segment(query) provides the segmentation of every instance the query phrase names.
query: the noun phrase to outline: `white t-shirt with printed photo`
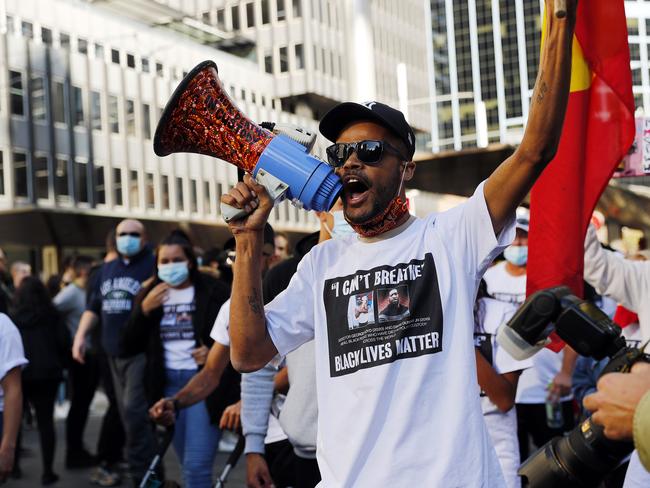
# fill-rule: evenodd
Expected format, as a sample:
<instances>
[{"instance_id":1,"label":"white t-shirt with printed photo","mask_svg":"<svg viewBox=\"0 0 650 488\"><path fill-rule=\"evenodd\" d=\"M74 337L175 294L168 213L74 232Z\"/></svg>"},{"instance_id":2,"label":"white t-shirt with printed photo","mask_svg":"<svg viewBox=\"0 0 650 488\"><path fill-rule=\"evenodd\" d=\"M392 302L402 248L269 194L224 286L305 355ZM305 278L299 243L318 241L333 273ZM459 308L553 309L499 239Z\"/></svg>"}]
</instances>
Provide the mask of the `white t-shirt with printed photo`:
<instances>
[{"instance_id":1,"label":"white t-shirt with printed photo","mask_svg":"<svg viewBox=\"0 0 650 488\"><path fill-rule=\"evenodd\" d=\"M268 444L286 439L288 439L282 428L278 419L279 413L284 402L284 395L276 394L273 399L272 408L269 416L267 432L264 442ZM229 326L230 304L230 298L221 306L210 334L211 338L220 344L226 347L230 347Z\"/></svg>"},{"instance_id":2,"label":"white t-shirt with printed photo","mask_svg":"<svg viewBox=\"0 0 650 488\"><path fill-rule=\"evenodd\" d=\"M518 361L508 354L506 350L500 347L496 339L499 328L504 326L517 310L517 304L500 301L490 298L482 298L480 301L482 324L474 333L475 345L499 375L517 371L524 370L533 366L533 361L529 359ZM500 411L487 395L481 393L481 404L486 424L497 454L508 488L517 488L521 486L521 480L517 473L520 463L519 446L517 435L517 419L515 406L506 413Z\"/></svg>"},{"instance_id":3,"label":"white t-shirt with printed photo","mask_svg":"<svg viewBox=\"0 0 650 488\"><path fill-rule=\"evenodd\" d=\"M17 367L27 365L28 361L25 357L21 336L17 328L7 315L0 313L0 381L6 376L8 372ZM4 411L4 393L0 385L0 412Z\"/></svg>"},{"instance_id":4,"label":"white t-shirt with printed photo","mask_svg":"<svg viewBox=\"0 0 650 488\"><path fill-rule=\"evenodd\" d=\"M352 486L359 487L396 486L505 487L503 476L484 422L480 404L473 344L473 306L479 281L488 264L515 237L512 222L496 239L481 184L471 199L452 210L422 219L412 218L400 228L373 239L361 239L355 235L317 245L303 258L287 289L266 306L267 327L278 352L283 355L314 338L319 419L318 424L317 457L324 487ZM398 290L400 318L390 313L381 323L376 315L373 323L359 329L348 323L348 305L353 295L373 293L374 315L384 308L391 290Z\"/></svg>"},{"instance_id":5,"label":"white t-shirt with printed photo","mask_svg":"<svg viewBox=\"0 0 650 488\"><path fill-rule=\"evenodd\" d=\"M514 276L508 273L506 267L508 261L502 261L490 267L485 273L483 278L486 283L488 294L498 301L514 304L518 306L524 302L526 297L526 274L518 276Z\"/></svg>"},{"instance_id":6,"label":"white t-shirt with printed photo","mask_svg":"<svg viewBox=\"0 0 650 488\"><path fill-rule=\"evenodd\" d=\"M166 302L162 305L163 315L160 325L160 332L164 353L166 368L177 370L197 370L198 366L191 354L196 345L193 321L195 309L195 289L193 285L182 289L169 288Z\"/></svg>"}]
</instances>

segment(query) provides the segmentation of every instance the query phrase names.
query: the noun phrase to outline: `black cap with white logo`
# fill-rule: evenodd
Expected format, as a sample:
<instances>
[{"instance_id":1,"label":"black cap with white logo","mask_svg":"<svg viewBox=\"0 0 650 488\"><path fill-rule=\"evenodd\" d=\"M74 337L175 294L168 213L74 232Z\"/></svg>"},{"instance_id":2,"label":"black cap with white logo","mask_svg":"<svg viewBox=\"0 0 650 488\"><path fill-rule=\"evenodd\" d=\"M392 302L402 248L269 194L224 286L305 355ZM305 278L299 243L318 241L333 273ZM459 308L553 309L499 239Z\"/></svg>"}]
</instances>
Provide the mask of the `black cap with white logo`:
<instances>
[{"instance_id":1,"label":"black cap with white logo","mask_svg":"<svg viewBox=\"0 0 650 488\"><path fill-rule=\"evenodd\" d=\"M408 158L412 159L415 149L415 138L413 130L407 122L402 112L380 102L372 101L363 103L349 102L344 102L331 109L322 119L319 125L320 132L328 139L335 142L342 130L353 121L369 120L374 121L392 131L397 137L403 141L408 150Z\"/></svg>"}]
</instances>

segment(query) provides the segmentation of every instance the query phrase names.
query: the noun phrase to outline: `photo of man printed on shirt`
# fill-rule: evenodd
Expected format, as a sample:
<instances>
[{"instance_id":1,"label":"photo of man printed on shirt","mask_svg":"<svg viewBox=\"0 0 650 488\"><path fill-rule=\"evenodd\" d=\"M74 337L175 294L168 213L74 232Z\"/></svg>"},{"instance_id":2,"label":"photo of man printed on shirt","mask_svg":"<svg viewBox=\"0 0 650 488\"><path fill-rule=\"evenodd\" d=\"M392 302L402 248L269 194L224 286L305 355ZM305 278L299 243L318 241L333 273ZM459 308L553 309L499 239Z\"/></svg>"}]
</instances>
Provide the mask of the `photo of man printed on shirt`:
<instances>
[{"instance_id":1,"label":"photo of man printed on shirt","mask_svg":"<svg viewBox=\"0 0 650 488\"><path fill-rule=\"evenodd\" d=\"M378 319L380 323L385 322L389 322L402 320L410 316L409 304L410 306L409 294L407 285L399 285L399 286L391 288L377 290L378 297L379 313Z\"/></svg>"},{"instance_id":2,"label":"photo of man printed on shirt","mask_svg":"<svg viewBox=\"0 0 650 488\"><path fill-rule=\"evenodd\" d=\"M373 304L372 292L368 292L350 296L348 310L348 327L350 330L367 326L375 323L374 309Z\"/></svg>"}]
</instances>

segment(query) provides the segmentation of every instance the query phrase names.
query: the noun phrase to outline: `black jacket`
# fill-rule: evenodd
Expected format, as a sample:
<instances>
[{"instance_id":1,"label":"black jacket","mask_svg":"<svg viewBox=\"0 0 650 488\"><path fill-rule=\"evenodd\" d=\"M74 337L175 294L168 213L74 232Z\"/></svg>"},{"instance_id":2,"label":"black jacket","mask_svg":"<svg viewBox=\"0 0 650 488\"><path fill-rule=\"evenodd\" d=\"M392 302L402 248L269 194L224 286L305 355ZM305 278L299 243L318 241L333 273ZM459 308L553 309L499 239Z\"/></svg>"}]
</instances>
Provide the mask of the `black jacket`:
<instances>
[{"instance_id":1,"label":"black jacket","mask_svg":"<svg viewBox=\"0 0 650 488\"><path fill-rule=\"evenodd\" d=\"M71 339L67 328L54 307L48 310L14 310L9 314L20 332L26 357L29 362L21 373L23 381L38 380L59 380L63 378L63 369L67 367L70 361Z\"/></svg>"},{"instance_id":2,"label":"black jacket","mask_svg":"<svg viewBox=\"0 0 650 488\"><path fill-rule=\"evenodd\" d=\"M141 306L142 300L160 281L156 279L139 294L135 301L134 309L122 334L121 347L127 357L144 352L147 360L145 370L145 393L150 404L154 403L164 396L165 380L165 370L164 351L160 334L160 323L163 313L162 308L155 310L148 317L143 314ZM211 347L214 341L210 338L210 333L220 308L230 295L230 290L226 284L205 274L199 274L194 283L196 308L193 317L193 327L197 347L201 344ZM217 423L226 407L240 399L240 376L229 363L224 371L218 386L213 393L208 396L206 403L212 423Z\"/></svg>"}]
</instances>

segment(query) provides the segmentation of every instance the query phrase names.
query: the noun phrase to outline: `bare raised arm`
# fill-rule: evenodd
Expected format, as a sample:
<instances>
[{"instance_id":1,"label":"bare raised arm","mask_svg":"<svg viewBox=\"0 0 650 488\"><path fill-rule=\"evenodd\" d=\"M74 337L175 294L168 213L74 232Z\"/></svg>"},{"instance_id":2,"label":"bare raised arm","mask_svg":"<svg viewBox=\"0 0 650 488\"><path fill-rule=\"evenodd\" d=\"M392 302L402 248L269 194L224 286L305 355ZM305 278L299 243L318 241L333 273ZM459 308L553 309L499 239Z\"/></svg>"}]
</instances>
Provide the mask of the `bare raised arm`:
<instances>
[{"instance_id":1,"label":"bare raised arm","mask_svg":"<svg viewBox=\"0 0 650 488\"><path fill-rule=\"evenodd\" d=\"M238 183L227 195L222 196L223 203L251 211L249 215L243 219L229 222L229 226L236 240L236 258L233 268L233 280L230 309L231 362L239 372L249 372L258 370L268 363L277 353L266 327L262 294L262 254L264 226L273 207L273 202L263 186L257 184L250 176L246 175L243 182Z\"/></svg>"},{"instance_id":2,"label":"bare raised arm","mask_svg":"<svg viewBox=\"0 0 650 488\"><path fill-rule=\"evenodd\" d=\"M567 0L567 16L561 20L554 16L555 0L546 0L546 33L544 45L541 55L539 70L531 102L527 125L522 142L513 155L502 163L488 179L484 187L484 193L495 233L499 233L509 217L531 189L536 180L550 161L554 158L558 147L568 100L571 74L572 43L576 16L577 0Z\"/></svg>"}]
</instances>

